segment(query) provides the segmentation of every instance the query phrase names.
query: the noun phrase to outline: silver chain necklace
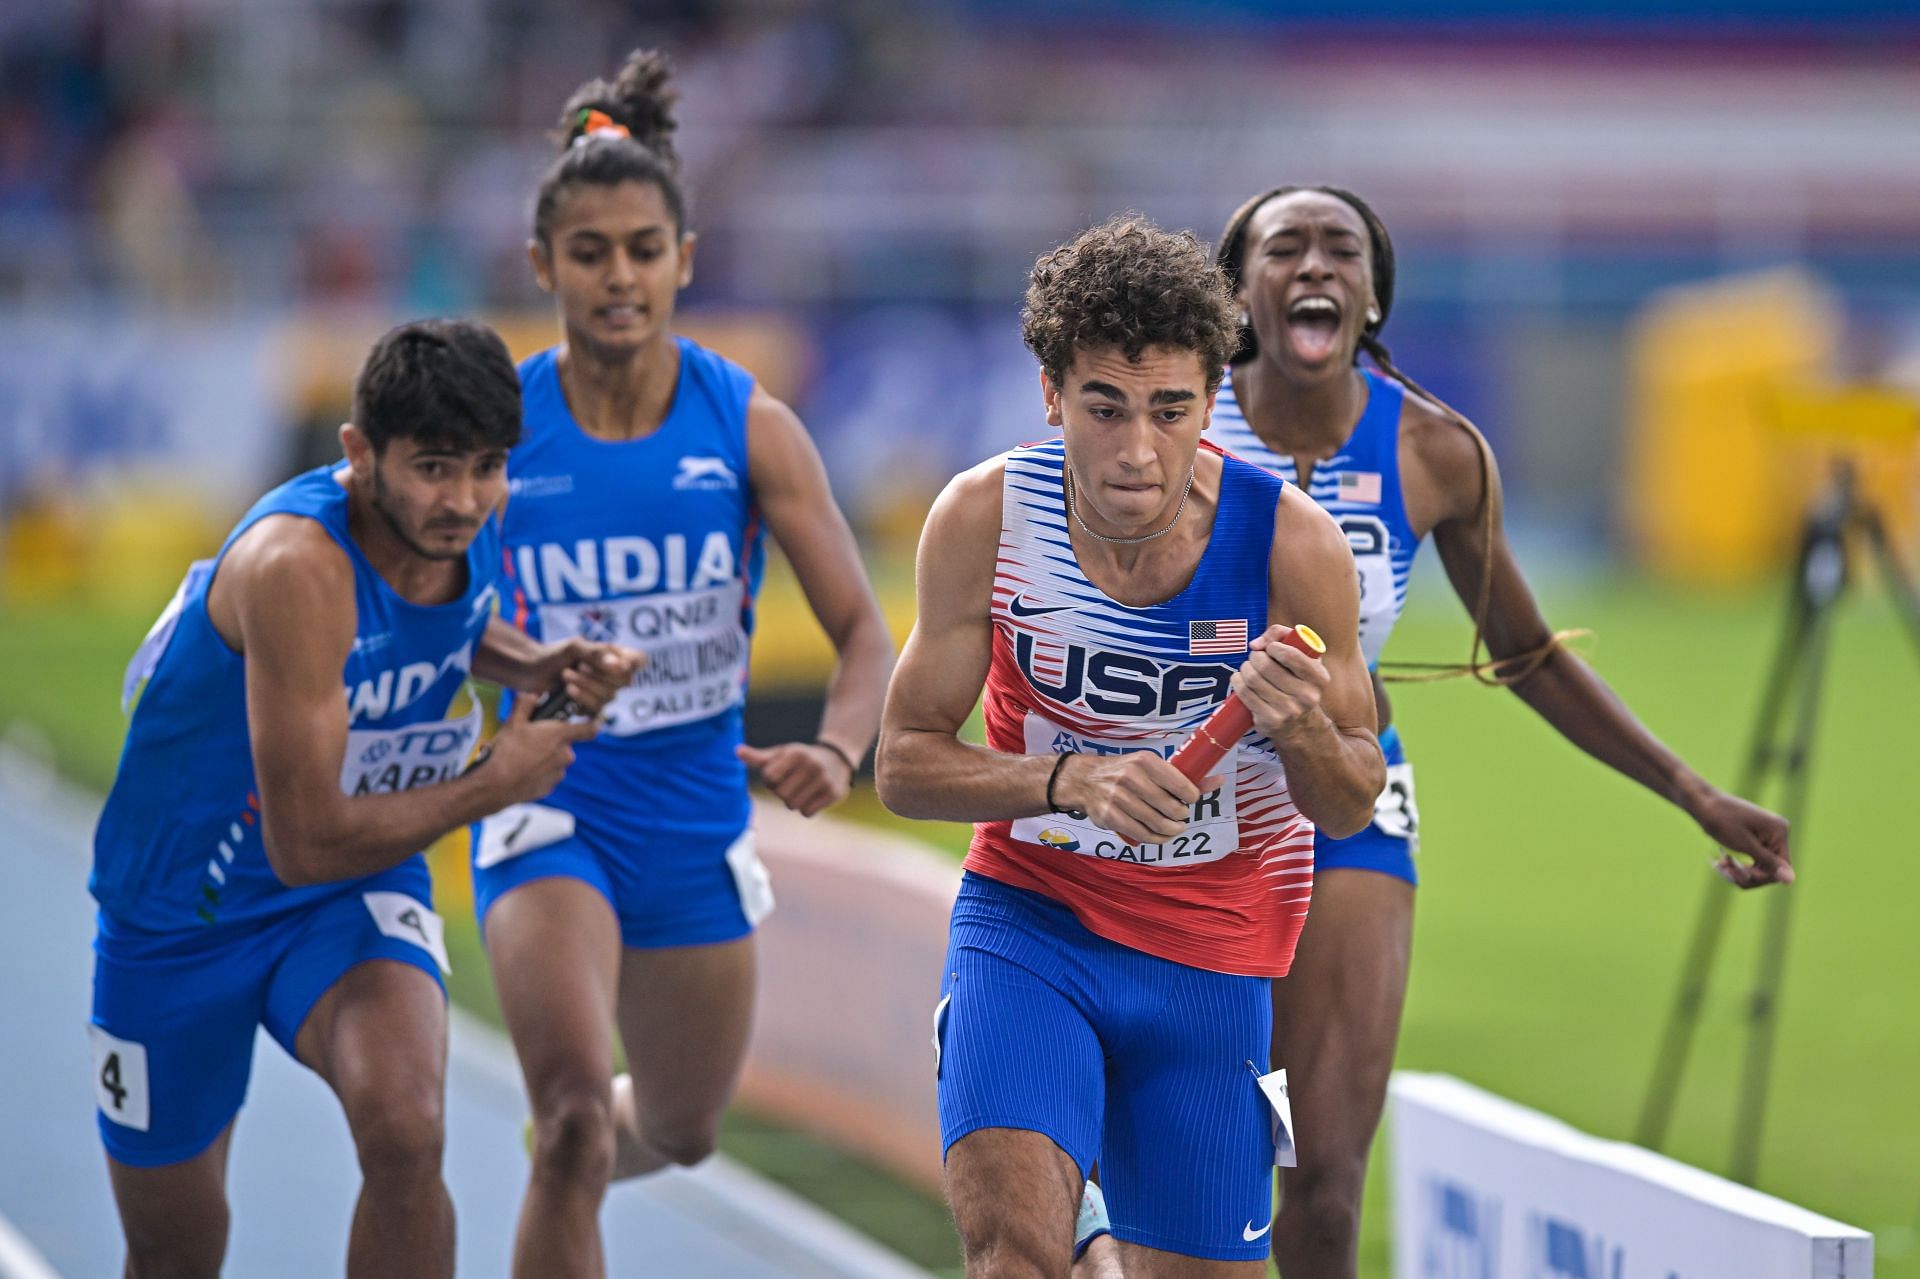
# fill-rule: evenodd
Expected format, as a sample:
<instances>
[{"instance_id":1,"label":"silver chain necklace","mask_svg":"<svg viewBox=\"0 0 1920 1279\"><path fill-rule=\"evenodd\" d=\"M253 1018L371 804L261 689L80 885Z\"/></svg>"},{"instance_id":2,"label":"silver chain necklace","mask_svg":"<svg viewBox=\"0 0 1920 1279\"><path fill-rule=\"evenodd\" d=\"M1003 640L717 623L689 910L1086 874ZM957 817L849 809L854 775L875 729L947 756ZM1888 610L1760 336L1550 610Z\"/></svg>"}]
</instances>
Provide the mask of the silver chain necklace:
<instances>
[{"instance_id":1,"label":"silver chain necklace","mask_svg":"<svg viewBox=\"0 0 1920 1279\"><path fill-rule=\"evenodd\" d=\"M1197 469L1197 462L1190 469L1178 507L1169 522L1159 530L1136 537L1112 537L1100 534L1091 528L1079 514L1074 494L1074 486L1070 467L1063 466L1068 511L1082 531L1099 542L1116 545L1135 545L1155 540L1166 535L1177 525L1183 513L1189 497Z\"/></svg>"}]
</instances>

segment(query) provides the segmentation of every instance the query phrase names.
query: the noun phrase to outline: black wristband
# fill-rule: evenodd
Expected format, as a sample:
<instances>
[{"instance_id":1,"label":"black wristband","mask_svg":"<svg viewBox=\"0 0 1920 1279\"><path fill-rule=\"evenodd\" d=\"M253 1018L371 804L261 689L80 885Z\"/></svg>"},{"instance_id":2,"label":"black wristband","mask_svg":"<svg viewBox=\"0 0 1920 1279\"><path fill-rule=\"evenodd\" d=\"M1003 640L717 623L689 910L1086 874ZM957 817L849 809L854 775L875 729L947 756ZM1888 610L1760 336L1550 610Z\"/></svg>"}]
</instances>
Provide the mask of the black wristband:
<instances>
[{"instance_id":1,"label":"black wristband","mask_svg":"<svg viewBox=\"0 0 1920 1279\"><path fill-rule=\"evenodd\" d=\"M812 743L828 750L840 758L848 767L850 781L859 774L859 764L845 749L830 741L817 737Z\"/></svg>"},{"instance_id":2,"label":"black wristband","mask_svg":"<svg viewBox=\"0 0 1920 1279\"><path fill-rule=\"evenodd\" d=\"M1049 812L1064 815L1083 820L1087 815L1083 810L1060 807L1054 799L1054 788L1060 773L1073 752L1061 752L1058 756L1049 776L1045 795Z\"/></svg>"}]
</instances>

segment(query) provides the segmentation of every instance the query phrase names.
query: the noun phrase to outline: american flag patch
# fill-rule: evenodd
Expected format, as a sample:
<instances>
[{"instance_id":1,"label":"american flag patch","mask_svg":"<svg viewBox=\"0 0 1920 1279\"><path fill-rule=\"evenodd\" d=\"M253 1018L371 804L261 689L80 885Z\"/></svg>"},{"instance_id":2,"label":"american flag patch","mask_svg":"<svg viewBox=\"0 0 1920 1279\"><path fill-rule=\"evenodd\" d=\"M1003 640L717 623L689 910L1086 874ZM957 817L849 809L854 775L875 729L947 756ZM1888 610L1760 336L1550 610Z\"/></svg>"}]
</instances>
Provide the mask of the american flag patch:
<instances>
[{"instance_id":1,"label":"american flag patch","mask_svg":"<svg viewBox=\"0 0 1920 1279\"><path fill-rule=\"evenodd\" d=\"M1381 499L1381 475L1376 472L1340 472L1337 477L1338 499L1343 501L1378 504Z\"/></svg>"},{"instance_id":2,"label":"american flag patch","mask_svg":"<svg viewBox=\"0 0 1920 1279\"><path fill-rule=\"evenodd\" d=\"M1194 621L1189 623L1189 649L1191 656L1241 653L1247 650L1248 643L1247 622L1243 619Z\"/></svg>"}]
</instances>

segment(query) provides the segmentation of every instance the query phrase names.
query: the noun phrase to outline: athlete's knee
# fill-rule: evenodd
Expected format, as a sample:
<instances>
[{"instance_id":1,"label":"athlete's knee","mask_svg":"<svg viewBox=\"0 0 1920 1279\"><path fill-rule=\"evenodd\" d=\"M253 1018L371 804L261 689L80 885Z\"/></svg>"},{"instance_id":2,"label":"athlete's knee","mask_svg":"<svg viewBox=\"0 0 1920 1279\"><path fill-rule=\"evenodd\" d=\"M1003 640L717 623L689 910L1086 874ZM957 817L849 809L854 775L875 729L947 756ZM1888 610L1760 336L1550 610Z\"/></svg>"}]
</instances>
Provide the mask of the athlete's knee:
<instances>
[{"instance_id":1,"label":"athlete's knee","mask_svg":"<svg viewBox=\"0 0 1920 1279\"><path fill-rule=\"evenodd\" d=\"M1319 1251L1331 1248L1349 1249L1357 1240L1365 1172L1365 1162L1342 1161L1338 1167L1288 1170L1283 1189L1280 1219L1276 1222L1275 1241L1290 1240Z\"/></svg>"},{"instance_id":2,"label":"athlete's knee","mask_svg":"<svg viewBox=\"0 0 1920 1279\"><path fill-rule=\"evenodd\" d=\"M362 1175L369 1180L400 1182L439 1178L445 1139L444 1113L438 1098L403 1091L361 1104L352 1126Z\"/></svg>"},{"instance_id":3,"label":"athlete's knee","mask_svg":"<svg viewBox=\"0 0 1920 1279\"><path fill-rule=\"evenodd\" d=\"M222 1267L226 1236L226 1218L223 1211L216 1227L205 1229L162 1229L143 1231L129 1225L126 1231L127 1254L124 1279L217 1279Z\"/></svg>"},{"instance_id":4,"label":"athlete's knee","mask_svg":"<svg viewBox=\"0 0 1920 1279\"><path fill-rule=\"evenodd\" d=\"M1003 1202L983 1203L976 1201L954 1203L954 1220L960 1237L967 1279L1023 1279L1027 1276L1051 1276L1065 1273L1071 1262L1071 1242L1024 1205Z\"/></svg>"},{"instance_id":5,"label":"athlete's knee","mask_svg":"<svg viewBox=\"0 0 1920 1279\"><path fill-rule=\"evenodd\" d=\"M534 1157L537 1171L547 1178L604 1186L612 1174L615 1136L610 1090L605 1082L585 1079L578 1082L543 1088L534 1114Z\"/></svg>"},{"instance_id":6,"label":"athlete's knee","mask_svg":"<svg viewBox=\"0 0 1920 1279\"><path fill-rule=\"evenodd\" d=\"M219 1279L222 1258L216 1256L209 1259L195 1255L191 1250L183 1251L175 1249L139 1250L129 1247L124 1272L124 1279Z\"/></svg>"},{"instance_id":7,"label":"athlete's knee","mask_svg":"<svg viewBox=\"0 0 1920 1279\"><path fill-rule=\"evenodd\" d=\"M1071 1249L1067 1241L1042 1237L1037 1231L1019 1229L1003 1223L960 1230L966 1279L1041 1279L1065 1273L1071 1262Z\"/></svg>"},{"instance_id":8,"label":"athlete's knee","mask_svg":"<svg viewBox=\"0 0 1920 1279\"><path fill-rule=\"evenodd\" d=\"M660 1120L650 1124L644 1116L639 1123L644 1141L663 1158L676 1165L693 1167L713 1154L717 1146L718 1122L716 1117Z\"/></svg>"}]
</instances>

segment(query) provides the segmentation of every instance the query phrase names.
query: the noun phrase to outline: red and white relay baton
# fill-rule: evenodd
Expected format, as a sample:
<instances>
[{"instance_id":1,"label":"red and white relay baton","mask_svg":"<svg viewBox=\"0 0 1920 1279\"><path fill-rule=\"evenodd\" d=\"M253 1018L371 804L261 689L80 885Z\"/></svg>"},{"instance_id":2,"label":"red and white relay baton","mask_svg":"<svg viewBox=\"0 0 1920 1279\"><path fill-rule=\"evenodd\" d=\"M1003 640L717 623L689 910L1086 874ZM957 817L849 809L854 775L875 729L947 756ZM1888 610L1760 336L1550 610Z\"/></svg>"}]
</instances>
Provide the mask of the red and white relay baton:
<instances>
[{"instance_id":1,"label":"red and white relay baton","mask_svg":"<svg viewBox=\"0 0 1920 1279\"><path fill-rule=\"evenodd\" d=\"M1214 770L1238 741L1252 726L1252 715L1237 694L1230 694L1170 759L1172 766L1197 785ZM1318 660L1326 651L1325 642L1309 627L1302 625L1286 629L1279 641Z\"/></svg>"}]
</instances>

